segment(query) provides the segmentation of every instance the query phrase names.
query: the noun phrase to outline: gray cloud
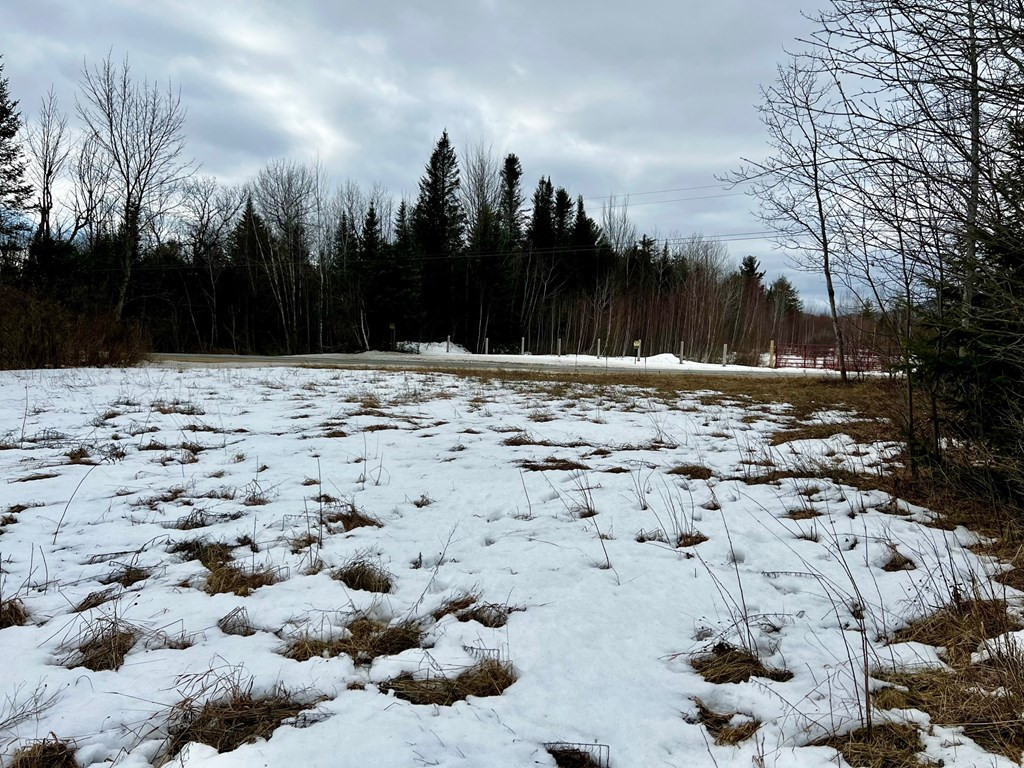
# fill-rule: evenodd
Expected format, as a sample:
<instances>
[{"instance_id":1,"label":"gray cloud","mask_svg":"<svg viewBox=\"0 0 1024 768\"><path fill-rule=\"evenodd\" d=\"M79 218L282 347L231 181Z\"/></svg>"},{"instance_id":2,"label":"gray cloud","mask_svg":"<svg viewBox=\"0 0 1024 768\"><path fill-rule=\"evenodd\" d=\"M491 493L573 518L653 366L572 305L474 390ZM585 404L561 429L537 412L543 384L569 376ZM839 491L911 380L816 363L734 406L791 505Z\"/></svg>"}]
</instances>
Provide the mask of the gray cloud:
<instances>
[{"instance_id":1,"label":"gray cloud","mask_svg":"<svg viewBox=\"0 0 1024 768\"><path fill-rule=\"evenodd\" d=\"M319 158L335 181L380 182L397 195L413 193L434 141L446 127L458 147L482 140L499 152L514 151L521 157L529 187L543 174L574 192L589 195L591 216L599 215L602 196L631 194L631 214L641 230L665 235L698 231L713 235L762 230L744 196L677 201L719 190L649 196L635 193L715 184L715 176L736 167L741 155L763 153L763 138L755 110L759 84L770 82L788 44L810 27L799 10L813 10L816 0L721 0L711 3L634 0L628 4L490 0L442 3L343 3L254 1L239 5L196 0L152 0L144 4L113 0L10 0L0 40L12 92L29 116L51 83L70 112L83 61L97 63L110 51L116 60L127 54L137 78L174 82L188 107L190 150L206 172L239 183L273 157ZM754 253L773 276L786 268L784 257L763 241L728 243L734 258ZM808 295L821 295L820 280L800 272L790 276Z\"/></svg>"}]
</instances>

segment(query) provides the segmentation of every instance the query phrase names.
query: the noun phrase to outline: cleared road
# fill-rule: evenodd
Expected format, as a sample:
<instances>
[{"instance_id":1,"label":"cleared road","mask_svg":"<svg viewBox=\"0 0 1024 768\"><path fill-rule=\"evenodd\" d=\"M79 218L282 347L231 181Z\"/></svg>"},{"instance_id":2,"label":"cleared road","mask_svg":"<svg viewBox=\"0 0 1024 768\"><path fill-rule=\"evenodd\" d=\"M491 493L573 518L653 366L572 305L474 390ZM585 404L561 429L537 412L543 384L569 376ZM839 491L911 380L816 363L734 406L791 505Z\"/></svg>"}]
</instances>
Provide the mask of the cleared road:
<instances>
[{"instance_id":1,"label":"cleared road","mask_svg":"<svg viewBox=\"0 0 1024 768\"><path fill-rule=\"evenodd\" d=\"M621 375L630 372L673 375L707 376L816 377L835 375L832 371L818 370L757 368L736 366L682 365L677 368L658 365L647 366L643 360L634 365L615 364L606 366L594 363L591 356L588 363L577 362L574 356L567 355L557 361L534 362L527 357L511 356L421 355L373 351L353 354L320 354L281 356L200 354L152 353L148 357L152 364L174 366L188 365L201 366L253 367L272 366L311 366L348 369L441 370L515 371L601 374L607 372Z\"/></svg>"}]
</instances>

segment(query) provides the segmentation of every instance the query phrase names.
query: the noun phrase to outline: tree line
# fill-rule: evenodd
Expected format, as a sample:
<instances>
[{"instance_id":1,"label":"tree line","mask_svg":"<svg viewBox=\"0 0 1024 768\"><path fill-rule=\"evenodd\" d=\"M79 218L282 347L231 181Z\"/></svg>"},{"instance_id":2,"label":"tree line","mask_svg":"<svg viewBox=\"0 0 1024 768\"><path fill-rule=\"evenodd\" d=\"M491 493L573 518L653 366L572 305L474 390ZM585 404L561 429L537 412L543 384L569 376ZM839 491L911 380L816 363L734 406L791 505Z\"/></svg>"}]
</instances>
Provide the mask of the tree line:
<instances>
[{"instance_id":1,"label":"tree line","mask_svg":"<svg viewBox=\"0 0 1024 768\"><path fill-rule=\"evenodd\" d=\"M0 239L0 281L7 287L85 315L106 317L143 328L158 350L290 353L388 348L396 342L452 339L474 351L519 351L521 343L533 352L597 352L632 354L633 339L643 339L645 353L683 350L694 359L719 359L723 345L750 355L766 351L769 343L830 342L827 318L805 311L793 284L784 276L768 284L753 257L733 266L723 243L699 235L658 239L637 232L625 200L608 199L594 217L582 198L544 176L529 190L517 155L495 156L482 144L467 148L460 158L446 132L435 142L412 200L396 200L380 185L365 189L351 181L332 188L320 164L273 159L248 182L236 188L199 174L186 156L185 107L177 90L134 78L128 63L107 59L82 71L73 124L51 93L43 98L36 118L21 130L19 113L0 78L0 113L4 116L0 165L5 181Z\"/></svg>"}]
</instances>

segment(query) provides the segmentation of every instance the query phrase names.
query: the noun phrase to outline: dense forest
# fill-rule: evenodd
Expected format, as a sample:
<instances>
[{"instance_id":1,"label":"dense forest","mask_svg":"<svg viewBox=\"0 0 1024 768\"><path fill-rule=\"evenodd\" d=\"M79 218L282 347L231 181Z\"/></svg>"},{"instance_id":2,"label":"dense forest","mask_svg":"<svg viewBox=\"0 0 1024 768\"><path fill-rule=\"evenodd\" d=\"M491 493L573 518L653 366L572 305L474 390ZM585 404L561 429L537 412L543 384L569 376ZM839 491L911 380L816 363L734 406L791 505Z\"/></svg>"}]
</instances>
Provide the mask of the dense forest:
<instances>
[{"instance_id":1,"label":"dense forest","mask_svg":"<svg viewBox=\"0 0 1024 768\"><path fill-rule=\"evenodd\" d=\"M127 64L107 60L83 70L74 126L51 95L43 98L37 116L19 132L19 111L1 79L9 156L3 166L12 184L7 193L0 279L8 291L59 305L76 316L101 317L140 328L157 350L292 353L392 348L397 341L452 340L474 351L553 351L632 354L634 339L642 339L645 353L683 350L693 359L721 359L723 347L754 356L776 342L831 341L832 329L824 316L805 313L793 285L783 276L768 284L753 257L732 264L724 243L698 235L658 239L636 232L625 201L606 200L598 212L547 176L528 184L516 154L496 158L482 146L469 147L460 157L445 131L429 153L414 200L397 200L379 185L365 190L351 180L332 187L319 163L272 159L248 183L231 188L198 173L186 158L185 107L177 93L136 80Z\"/></svg>"}]
</instances>

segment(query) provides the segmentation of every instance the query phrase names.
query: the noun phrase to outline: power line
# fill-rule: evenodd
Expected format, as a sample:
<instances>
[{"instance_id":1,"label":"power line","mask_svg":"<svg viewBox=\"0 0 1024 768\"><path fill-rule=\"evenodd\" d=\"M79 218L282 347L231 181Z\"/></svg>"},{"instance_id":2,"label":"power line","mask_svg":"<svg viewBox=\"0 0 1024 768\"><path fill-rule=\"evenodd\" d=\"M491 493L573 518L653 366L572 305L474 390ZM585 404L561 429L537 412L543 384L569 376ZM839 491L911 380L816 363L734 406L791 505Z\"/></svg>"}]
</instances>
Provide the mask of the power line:
<instances>
[{"instance_id":1,"label":"power line","mask_svg":"<svg viewBox=\"0 0 1024 768\"><path fill-rule=\"evenodd\" d=\"M592 200L615 199L658 194L667 194L671 193L695 191L707 189L720 189L724 190L731 187L721 184L711 184L709 185L704 185L655 191L629 192L604 196L593 196L583 195L585 200ZM746 179L737 183L749 183Z\"/></svg>"}]
</instances>

